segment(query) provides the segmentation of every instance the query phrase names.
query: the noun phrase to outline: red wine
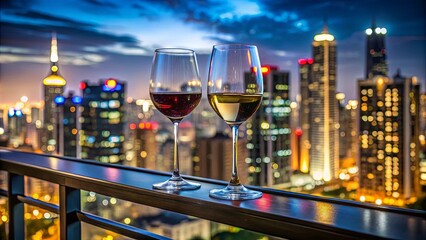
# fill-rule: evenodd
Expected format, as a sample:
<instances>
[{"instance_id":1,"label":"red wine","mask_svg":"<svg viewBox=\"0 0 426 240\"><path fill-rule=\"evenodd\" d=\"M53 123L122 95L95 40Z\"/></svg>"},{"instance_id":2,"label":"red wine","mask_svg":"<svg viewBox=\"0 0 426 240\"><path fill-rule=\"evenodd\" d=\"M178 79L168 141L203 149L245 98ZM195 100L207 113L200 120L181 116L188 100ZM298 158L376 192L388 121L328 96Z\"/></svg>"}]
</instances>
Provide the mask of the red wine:
<instances>
[{"instance_id":1,"label":"red wine","mask_svg":"<svg viewBox=\"0 0 426 240\"><path fill-rule=\"evenodd\" d=\"M194 108L198 105L201 99L201 93L191 93L169 92L162 92L160 93L150 93L151 99L156 108L163 114L172 120L180 120L187 115L192 112Z\"/></svg>"}]
</instances>

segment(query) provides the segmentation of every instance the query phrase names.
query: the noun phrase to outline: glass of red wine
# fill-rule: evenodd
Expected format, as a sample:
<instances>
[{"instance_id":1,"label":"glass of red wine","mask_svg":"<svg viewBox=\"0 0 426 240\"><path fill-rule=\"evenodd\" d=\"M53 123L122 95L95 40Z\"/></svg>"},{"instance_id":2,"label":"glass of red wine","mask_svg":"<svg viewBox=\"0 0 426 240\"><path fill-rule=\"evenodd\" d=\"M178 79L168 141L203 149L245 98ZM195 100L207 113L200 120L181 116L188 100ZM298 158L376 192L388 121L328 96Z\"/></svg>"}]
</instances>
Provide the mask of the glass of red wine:
<instances>
[{"instance_id":1,"label":"glass of red wine","mask_svg":"<svg viewBox=\"0 0 426 240\"><path fill-rule=\"evenodd\" d=\"M248 189L241 184L238 176L237 167L237 151L238 127L255 113L261 104L263 93L263 77L261 71L261 66L258 54L257 47L253 45L234 44L228 45L218 45L214 46L211 56L207 90L209 103L218 116L224 120L229 125L232 130L233 145L232 170L231 179L227 187L220 189L212 189L209 194L211 197L228 200L246 200L259 198L263 195L261 192Z\"/></svg>"},{"instance_id":2,"label":"glass of red wine","mask_svg":"<svg viewBox=\"0 0 426 240\"><path fill-rule=\"evenodd\" d=\"M153 184L153 188L168 191L191 190L200 188L200 184L189 182L183 179L179 172L178 132L180 121L186 116L191 113L201 100L202 93L201 82L199 78L199 74L195 52L189 49L171 48L155 49L151 71L150 85L149 90L151 99L154 105L158 110L172 121L174 128L174 153L173 170L171 178L164 182Z\"/></svg>"}]
</instances>

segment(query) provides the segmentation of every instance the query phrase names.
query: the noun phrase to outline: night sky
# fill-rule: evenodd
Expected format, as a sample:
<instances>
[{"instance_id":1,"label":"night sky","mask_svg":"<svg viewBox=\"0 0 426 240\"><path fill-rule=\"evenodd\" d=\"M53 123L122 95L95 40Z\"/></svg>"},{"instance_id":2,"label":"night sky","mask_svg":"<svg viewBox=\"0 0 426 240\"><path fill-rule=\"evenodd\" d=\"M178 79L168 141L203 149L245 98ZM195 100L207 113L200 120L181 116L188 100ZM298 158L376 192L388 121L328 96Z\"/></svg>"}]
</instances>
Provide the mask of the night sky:
<instances>
[{"instance_id":1,"label":"night sky","mask_svg":"<svg viewBox=\"0 0 426 240\"><path fill-rule=\"evenodd\" d=\"M391 76L400 68L403 76L417 76L425 89L426 69L426 3L421 0L385 0L381 1L369 0L344 1L292 0L273 1L269 0L251 0L229 1L215 0L193 1L181 0L158 1L68 0L20 0L2 1L0 13L0 104L16 102L25 94L32 101L42 100L42 80L49 72L49 56L52 31L57 33L58 40L60 73L68 81L66 91L73 90L80 94L78 87L79 82L86 79L95 82L102 78L114 77L128 82L128 95L135 98L148 97L148 82L154 48L167 47L181 47L194 49L197 54L201 78L206 84L209 56L213 44L224 43L250 43L258 46L262 64L277 65L281 70L290 71L292 99L299 92L298 59L312 56L311 43L314 35L323 31L323 18L327 18L329 32L335 36L337 43L337 80L338 90L345 93L350 99L356 98L356 81L365 76L365 29L371 26L374 17L378 26L387 28L387 40L388 60Z\"/></svg>"}]
</instances>

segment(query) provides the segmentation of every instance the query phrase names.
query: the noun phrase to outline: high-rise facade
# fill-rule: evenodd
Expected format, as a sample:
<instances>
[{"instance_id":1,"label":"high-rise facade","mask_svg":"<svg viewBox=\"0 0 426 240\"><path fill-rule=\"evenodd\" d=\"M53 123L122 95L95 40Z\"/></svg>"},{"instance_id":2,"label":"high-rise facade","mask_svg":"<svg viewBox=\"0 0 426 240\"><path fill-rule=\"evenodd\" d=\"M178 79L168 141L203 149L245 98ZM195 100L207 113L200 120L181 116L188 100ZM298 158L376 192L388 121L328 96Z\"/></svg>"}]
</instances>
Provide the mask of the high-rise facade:
<instances>
[{"instance_id":1,"label":"high-rise facade","mask_svg":"<svg viewBox=\"0 0 426 240\"><path fill-rule=\"evenodd\" d=\"M309 135L311 127L311 104L313 103L312 92L311 90L314 88L313 81L313 73L312 68L314 62L312 58L307 58L305 59L299 59L298 63L299 65L300 87L300 94L301 98L300 103L300 115L299 113L300 120L300 124L301 130L299 139L300 155L300 159L299 170L304 173L309 173L310 150L311 146L310 139Z\"/></svg>"},{"instance_id":2,"label":"high-rise facade","mask_svg":"<svg viewBox=\"0 0 426 240\"><path fill-rule=\"evenodd\" d=\"M62 96L58 96L55 98L55 102L57 105L58 118L59 122L58 127L59 135L58 140L59 154L64 156L75 157L80 157L81 149L79 143L79 132L81 128L81 125L79 121L79 113L81 112L80 105L82 102L82 98L78 96L75 96L73 92L69 92L67 97Z\"/></svg>"},{"instance_id":3,"label":"high-rise facade","mask_svg":"<svg viewBox=\"0 0 426 240\"><path fill-rule=\"evenodd\" d=\"M2 109L0 109L0 146L5 147L7 147L9 138L7 133L6 132L6 128L4 122L4 115L6 111L5 111Z\"/></svg>"},{"instance_id":4,"label":"high-rise facade","mask_svg":"<svg viewBox=\"0 0 426 240\"><path fill-rule=\"evenodd\" d=\"M370 79L378 75L387 76L388 74L387 54L385 46L385 37L387 32L386 28L377 27L373 21L372 27L365 30L367 36L366 59L366 73L365 78Z\"/></svg>"},{"instance_id":5,"label":"high-rise facade","mask_svg":"<svg viewBox=\"0 0 426 240\"><path fill-rule=\"evenodd\" d=\"M26 117L22 110L20 109L10 108L8 111L8 128L9 140L9 144L15 148L17 148L21 145L23 145L25 141L25 136L27 129Z\"/></svg>"},{"instance_id":6,"label":"high-rise facade","mask_svg":"<svg viewBox=\"0 0 426 240\"><path fill-rule=\"evenodd\" d=\"M80 143L82 147L81 152L81 158L86 159L92 159L103 162L112 163L122 163L125 158L123 149L124 135L124 121L123 121L125 109L124 103L125 99L125 83L111 78L110 79L102 80L97 84L91 84L86 81L79 83L83 93L81 119L81 134Z\"/></svg>"},{"instance_id":7,"label":"high-rise facade","mask_svg":"<svg viewBox=\"0 0 426 240\"><path fill-rule=\"evenodd\" d=\"M178 154L180 159L179 164L179 170L181 174L192 175L193 173L193 162L191 161L195 153L196 144L195 143L195 137L196 133L194 125L190 122L185 120L181 122L180 121L178 134L179 148ZM170 133L170 131L166 130L161 133L162 137L161 144L159 148L159 152L157 156L157 170L164 171L173 171L174 147L174 139ZM166 119L169 121L166 126L169 127L171 124L169 119Z\"/></svg>"},{"instance_id":8,"label":"high-rise facade","mask_svg":"<svg viewBox=\"0 0 426 240\"><path fill-rule=\"evenodd\" d=\"M399 73L392 79L382 76L377 76L372 79L359 80L360 105L359 112L360 117L359 121L360 147L359 151L360 185L358 192L359 200L371 202L402 206L409 200L415 198L420 193L419 176L419 88L415 77L411 78L401 77Z\"/></svg>"},{"instance_id":9,"label":"high-rise facade","mask_svg":"<svg viewBox=\"0 0 426 240\"><path fill-rule=\"evenodd\" d=\"M420 126L419 139L420 149L419 153L420 161L420 181L421 185L426 185L426 93L422 93L420 97Z\"/></svg>"},{"instance_id":10,"label":"high-rise facade","mask_svg":"<svg viewBox=\"0 0 426 240\"><path fill-rule=\"evenodd\" d=\"M269 186L285 183L290 181L290 158L291 154L290 139L291 130L290 127L290 114L291 112L289 96L289 72L283 71L279 71L277 67L273 66L263 66L261 70L263 74L264 88L263 100L259 108L252 118L248 120L246 125L248 157L245 161L250 165L249 172L249 182L254 185ZM246 78L247 88L250 89L250 73L246 73Z\"/></svg>"},{"instance_id":11,"label":"high-rise facade","mask_svg":"<svg viewBox=\"0 0 426 240\"><path fill-rule=\"evenodd\" d=\"M231 180L232 166L232 138L222 133L218 133L212 137L200 137L197 141L197 146L193 160L193 175L202 177L222 180L227 181ZM248 152L246 148L247 143L247 139L238 139L238 161L237 165L238 175L241 182L247 182L249 166L244 160L248 157ZM253 172L255 167L251 166L251 168Z\"/></svg>"},{"instance_id":12,"label":"high-rise facade","mask_svg":"<svg viewBox=\"0 0 426 240\"><path fill-rule=\"evenodd\" d=\"M345 100L345 94L341 93L337 93L336 98L338 102L339 126L339 166L341 170L356 166L356 162L359 150L358 146L357 113L358 102L355 100Z\"/></svg>"},{"instance_id":13,"label":"high-rise facade","mask_svg":"<svg viewBox=\"0 0 426 240\"><path fill-rule=\"evenodd\" d=\"M156 135L158 127L157 122L147 121L136 123L130 123L129 128L131 131L130 137L132 141L133 148L128 150L127 155L131 150L134 159L129 158L128 160L126 156L126 160L132 161L129 165L137 167L145 168L153 170L159 170L156 166L161 164L157 160L159 149L158 143L156 139Z\"/></svg>"},{"instance_id":14,"label":"high-rise facade","mask_svg":"<svg viewBox=\"0 0 426 240\"><path fill-rule=\"evenodd\" d=\"M314 36L314 40L312 43L313 51L312 80L308 86L310 92L309 101L309 129L308 133L309 137L310 151L309 153L310 161L309 167L310 173L315 180L320 180L329 181L337 177L338 172L339 154L338 129L338 119L336 93L336 43L333 35L329 34L325 25L323 32Z\"/></svg>"},{"instance_id":15,"label":"high-rise facade","mask_svg":"<svg viewBox=\"0 0 426 240\"><path fill-rule=\"evenodd\" d=\"M59 133L57 128L58 124L58 116L56 105L54 100L56 96L63 94L66 81L59 73L58 62L58 52L56 35L54 34L51 41L51 46L50 63L51 61L50 73L47 77L43 79L44 95L44 101L43 124L42 144L41 149L42 151L50 154L59 152L58 144L58 139Z\"/></svg>"}]
</instances>

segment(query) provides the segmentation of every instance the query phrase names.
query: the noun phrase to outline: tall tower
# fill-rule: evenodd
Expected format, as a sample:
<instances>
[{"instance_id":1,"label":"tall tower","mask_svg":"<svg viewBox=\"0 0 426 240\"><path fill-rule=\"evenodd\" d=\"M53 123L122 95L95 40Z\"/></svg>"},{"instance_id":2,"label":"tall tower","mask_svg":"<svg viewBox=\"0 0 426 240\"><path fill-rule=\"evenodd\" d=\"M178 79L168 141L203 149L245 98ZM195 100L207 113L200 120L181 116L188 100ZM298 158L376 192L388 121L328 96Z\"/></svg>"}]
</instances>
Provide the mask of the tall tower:
<instances>
[{"instance_id":1,"label":"tall tower","mask_svg":"<svg viewBox=\"0 0 426 240\"><path fill-rule=\"evenodd\" d=\"M382 76L377 76L372 79L358 81L360 95L359 122L360 146L359 151L360 185L358 196L360 201L374 202L378 204L385 204L403 206L406 201L410 202L420 193L419 174L419 92L420 88L415 77L405 78L398 74L392 79Z\"/></svg>"},{"instance_id":2,"label":"tall tower","mask_svg":"<svg viewBox=\"0 0 426 240\"><path fill-rule=\"evenodd\" d=\"M47 77L43 79L44 95L43 133L42 140L42 151L50 154L58 152L58 120L55 101L55 96L63 94L66 81L63 77L61 77L58 71L58 54L56 34L54 32L52 35L51 46L50 63L51 61L50 73Z\"/></svg>"},{"instance_id":3,"label":"tall tower","mask_svg":"<svg viewBox=\"0 0 426 240\"><path fill-rule=\"evenodd\" d=\"M130 135L132 142L133 148L129 151L133 151L134 161L129 164L135 167L140 167L155 170L159 169L158 165L162 164L157 161L159 153L158 141L156 139L158 124L157 122L149 121L142 121L137 124L135 123L129 123L129 129L131 130ZM125 159L130 161L133 159ZM166 171L167 169L163 169Z\"/></svg>"},{"instance_id":4,"label":"tall tower","mask_svg":"<svg viewBox=\"0 0 426 240\"><path fill-rule=\"evenodd\" d=\"M299 62L300 86L301 102L299 118L300 117L301 136L300 137L300 164L299 168L301 172L305 173L309 173L309 161L310 157L309 154L311 146L309 134L310 133L311 111L310 107L313 101L312 95L312 91L310 89L314 87L313 83L312 68L314 62L312 58L305 59L299 59L298 64Z\"/></svg>"},{"instance_id":5,"label":"tall tower","mask_svg":"<svg viewBox=\"0 0 426 240\"><path fill-rule=\"evenodd\" d=\"M386 28L377 27L375 22L373 19L372 27L365 30L367 36L366 59L366 79L370 79L375 76L379 75L388 76L388 67L386 59L387 52L385 46L385 36L387 32Z\"/></svg>"},{"instance_id":6,"label":"tall tower","mask_svg":"<svg viewBox=\"0 0 426 240\"><path fill-rule=\"evenodd\" d=\"M232 165L230 160L232 157L232 140L229 136L222 133L218 133L212 137L201 137L197 139L197 146L193 160L193 175L203 177L217 179L227 181L231 178ZM240 149L237 156L241 159L237 165L240 181L245 182L247 181L249 168L244 160L248 157L248 152L245 148L247 144L247 140L243 138L238 140L238 149Z\"/></svg>"},{"instance_id":7,"label":"tall tower","mask_svg":"<svg viewBox=\"0 0 426 240\"><path fill-rule=\"evenodd\" d=\"M81 104L83 108L81 115L82 122L81 125L81 132L80 143L82 147L81 152L81 158L86 159L93 159L101 162L122 164L125 159L123 147L124 139L124 118L125 108L124 104L125 98L125 91L126 83L115 79L110 78L105 80L101 80L98 84L89 84L86 80L80 83L83 98Z\"/></svg>"},{"instance_id":8,"label":"tall tower","mask_svg":"<svg viewBox=\"0 0 426 240\"><path fill-rule=\"evenodd\" d=\"M71 90L66 97L59 95L55 98L56 108L57 108L59 124L58 123L59 135L58 141L59 145L59 154L64 156L75 157L79 158L81 153L79 142L79 132L81 128L81 123L79 122L80 112L82 111L82 107L80 105L82 102L82 98L74 95L74 94Z\"/></svg>"},{"instance_id":9,"label":"tall tower","mask_svg":"<svg viewBox=\"0 0 426 240\"><path fill-rule=\"evenodd\" d=\"M264 91L262 103L257 111L247 123L247 130L246 130L248 142L247 147L249 155L246 161L249 165L249 182L254 185L269 186L285 183L290 181L290 158L291 154L290 141L290 136L291 132L290 125L290 114L291 112L289 96L289 72L283 71L279 71L276 66L262 66L263 79L264 83ZM248 91L250 90L251 82L250 73L247 73L245 77Z\"/></svg>"},{"instance_id":10,"label":"tall tower","mask_svg":"<svg viewBox=\"0 0 426 240\"><path fill-rule=\"evenodd\" d=\"M310 118L309 142L311 146L310 151L310 173L315 180L320 180L329 181L337 177L338 165L339 144L338 139L338 122L336 94L336 43L333 35L329 34L325 23L322 33L314 36L314 41L312 42L313 50L312 82L309 86L311 93L312 100L309 106Z\"/></svg>"}]
</instances>

